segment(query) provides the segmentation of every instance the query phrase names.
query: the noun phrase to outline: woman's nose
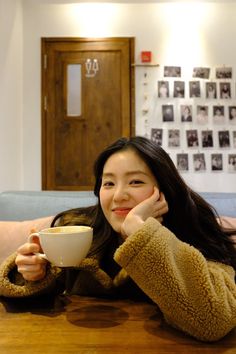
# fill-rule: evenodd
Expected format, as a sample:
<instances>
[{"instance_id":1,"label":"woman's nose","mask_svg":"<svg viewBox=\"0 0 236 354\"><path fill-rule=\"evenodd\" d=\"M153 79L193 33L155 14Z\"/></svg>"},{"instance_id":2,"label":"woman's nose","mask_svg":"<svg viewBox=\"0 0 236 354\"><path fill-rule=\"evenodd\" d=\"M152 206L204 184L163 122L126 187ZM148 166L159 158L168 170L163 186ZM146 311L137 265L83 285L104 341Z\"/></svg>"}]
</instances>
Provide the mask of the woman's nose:
<instances>
[{"instance_id":1,"label":"woman's nose","mask_svg":"<svg viewBox=\"0 0 236 354\"><path fill-rule=\"evenodd\" d=\"M124 187L120 186L116 188L114 192L113 198L115 201L128 200L129 196L128 192Z\"/></svg>"}]
</instances>

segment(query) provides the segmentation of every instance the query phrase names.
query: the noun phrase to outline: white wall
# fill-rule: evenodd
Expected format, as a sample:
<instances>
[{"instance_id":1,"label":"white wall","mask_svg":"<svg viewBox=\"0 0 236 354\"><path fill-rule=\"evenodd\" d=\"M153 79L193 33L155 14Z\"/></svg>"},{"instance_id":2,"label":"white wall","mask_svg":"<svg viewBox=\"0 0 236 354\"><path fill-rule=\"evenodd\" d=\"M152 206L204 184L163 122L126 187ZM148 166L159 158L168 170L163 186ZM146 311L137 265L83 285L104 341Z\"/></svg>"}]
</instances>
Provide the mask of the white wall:
<instances>
[{"instance_id":1,"label":"white wall","mask_svg":"<svg viewBox=\"0 0 236 354\"><path fill-rule=\"evenodd\" d=\"M40 37L69 36L83 37L134 36L136 40L136 61L141 50L152 50L155 59L161 66L157 69L152 69L151 90L154 99L156 80L161 74L162 65L199 66L220 66L224 65L234 66L236 62L236 27L235 22L236 4L229 2L220 2L176 3L152 3L134 4L130 3L70 4L55 4L63 1L49 1L23 0L23 37L24 41L23 52L24 56L23 67L23 140L21 145L20 134L15 136L16 142L14 149L11 143L12 133L9 121L15 126L19 127L21 116L13 113L21 107L19 100L21 90L11 99L7 91L6 101L17 103L17 108L13 105L4 111L0 108L2 125L7 124L8 138L1 132L4 140L4 144L0 141L0 157L2 161L1 165L6 167L5 177L13 170L16 174L12 182L2 177L2 167L1 167L0 190L9 189L41 189L41 144L40 87ZM184 173L184 177L197 191L236 191L236 174L220 173L193 173ZM142 93L141 81L142 73L137 68L136 93L136 118L137 134L144 134L144 122L141 115ZM23 152L22 176L18 173L21 148ZM21 78L18 70L18 79L14 91L20 86ZM15 77L9 69L4 76L10 78ZM155 123L152 115L149 122L149 128ZM7 123L2 119L2 112L7 114ZM12 47L16 52L21 40ZM2 148L8 153L8 160ZM20 65L14 56L15 64ZM4 27L7 33L7 23Z\"/></svg>"},{"instance_id":2,"label":"white wall","mask_svg":"<svg viewBox=\"0 0 236 354\"><path fill-rule=\"evenodd\" d=\"M22 55L23 48L22 35L22 15L21 2L17 0L0 0L0 87L0 176L0 190L9 189L20 189L22 186L22 143L21 139L22 127Z\"/></svg>"}]
</instances>

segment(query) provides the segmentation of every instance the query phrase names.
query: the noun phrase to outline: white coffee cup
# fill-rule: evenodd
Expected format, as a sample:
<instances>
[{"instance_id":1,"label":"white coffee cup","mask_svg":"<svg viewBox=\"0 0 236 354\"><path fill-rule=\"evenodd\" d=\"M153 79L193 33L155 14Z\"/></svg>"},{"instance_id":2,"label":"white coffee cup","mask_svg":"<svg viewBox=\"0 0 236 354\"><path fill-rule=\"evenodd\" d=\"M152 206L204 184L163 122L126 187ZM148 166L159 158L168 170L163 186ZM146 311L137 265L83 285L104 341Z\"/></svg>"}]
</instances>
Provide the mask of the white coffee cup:
<instances>
[{"instance_id":1,"label":"white coffee cup","mask_svg":"<svg viewBox=\"0 0 236 354\"><path fill-rule=\"evenodd\" d=\"M80 263L87 255L92 243L93 233L93 229L88 226L59 226L57 227L53 227L41 230L38 232L33 233L29 235L28 241L31 242L33 241L34 237L38 237L44 254L38 253L41 257L45 258L54 265L60 267L77 267Z\"/></svg>"}]
</instances>

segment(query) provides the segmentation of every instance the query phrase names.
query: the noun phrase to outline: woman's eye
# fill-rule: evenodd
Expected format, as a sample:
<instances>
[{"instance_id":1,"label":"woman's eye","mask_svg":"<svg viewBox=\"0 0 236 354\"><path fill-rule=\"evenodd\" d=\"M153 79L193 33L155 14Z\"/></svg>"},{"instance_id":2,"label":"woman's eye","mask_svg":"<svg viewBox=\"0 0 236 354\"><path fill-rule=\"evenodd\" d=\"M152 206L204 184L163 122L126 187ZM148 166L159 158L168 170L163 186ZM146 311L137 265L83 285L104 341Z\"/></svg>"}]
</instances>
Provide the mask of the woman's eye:
<instances>
[{"instance_id":1,"label":"woman's eye","mask_svg":"<svg viewBox=\"0 0 236 354\"><path fill-rule=\"evenodd\" d=\"M102 184L102 186L107 187L113 186L115 184L113 182L109 181L104 181Z\"/></svg>"},{"instance_id":2,"label":"woman's eye","mask_svg":"<svg viewBox=\"0 0 236 354\"><path fill-rule=\"evenodd\" d=\"M135 185L143 184L144 182L140 180L132 180L130 183L130 184Z\"/></svg>"}]
</instances>

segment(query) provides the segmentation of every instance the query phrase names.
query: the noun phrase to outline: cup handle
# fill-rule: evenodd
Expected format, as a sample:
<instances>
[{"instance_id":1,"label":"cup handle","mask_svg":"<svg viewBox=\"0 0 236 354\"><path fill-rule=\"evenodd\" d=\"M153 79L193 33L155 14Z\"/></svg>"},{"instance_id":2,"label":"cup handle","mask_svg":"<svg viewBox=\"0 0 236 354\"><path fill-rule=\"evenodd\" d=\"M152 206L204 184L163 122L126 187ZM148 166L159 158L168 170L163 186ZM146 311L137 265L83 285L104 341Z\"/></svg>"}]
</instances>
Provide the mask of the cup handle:
<instances>
[{"instance_id":1,"label":"cup handle","mask_svg":"<svg viewBox=\"0 0 236 354\"><path fill-rule=\"evenodd\" d=\"M37 237L39 240L39 233L37 232L33 232L35 233L31 233L28 237L28 242L30 243L32 242L34 237ZM43 253L38 252L34 253L34 254L46 260L48 260L45 254Z\"/></svg>"}]
</instances>

